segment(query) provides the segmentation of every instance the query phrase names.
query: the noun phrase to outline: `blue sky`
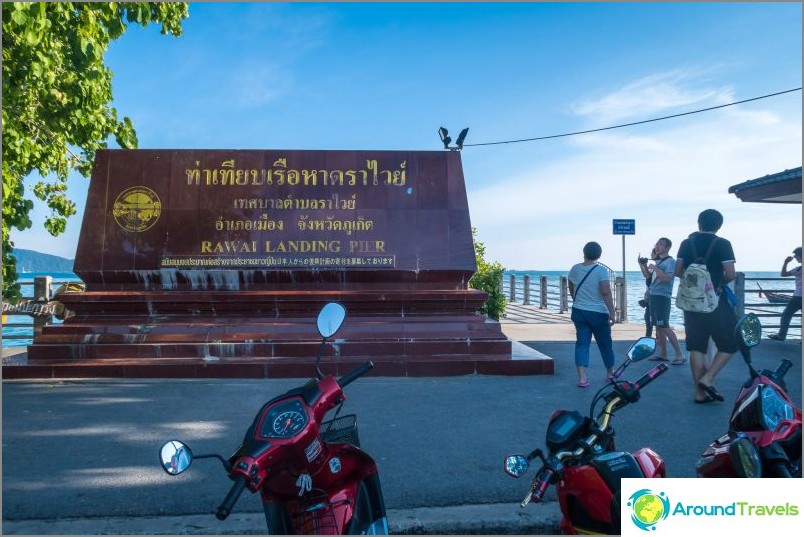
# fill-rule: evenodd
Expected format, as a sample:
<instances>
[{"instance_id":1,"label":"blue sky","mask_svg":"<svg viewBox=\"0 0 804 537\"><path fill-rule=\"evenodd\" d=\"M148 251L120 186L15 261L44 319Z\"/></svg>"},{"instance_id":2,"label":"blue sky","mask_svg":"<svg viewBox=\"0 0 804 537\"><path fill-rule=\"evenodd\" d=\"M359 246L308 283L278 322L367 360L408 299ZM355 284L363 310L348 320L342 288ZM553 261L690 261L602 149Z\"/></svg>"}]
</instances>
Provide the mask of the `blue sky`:
<instances>
[{"instance_id":1,"label":"blue sky","mask_svg":"<svg viewBox=\"0 0 804 537\"><path fill-rule=\"evenodd\" d=\"M714 106L802 86L802 3L684 3L191 3L182 38L159 35L158 28L133 27L111 47L105 59L115 74L113 89L118 113L133 118L141 148L323 149L439 150L438 127L444 125L454 134L469 126L468 144L536 137L616 125ZM594 239L603 245L603 262L618 270L622 268L621 237L612 235L612 219L635 218L637 235L626 237L627 269L636 271L636 254L649 252L657 237L668 236L677 245L694 229L698 212L715 207L726 216L721 234L733 242L739 270L779 270L785 256L802 242L802 205L743 203L727 191L730 185L802 165L802 93L794 93L695 115L604 132L550 140L465 148L462 154L472 221L487 249L487 257L511 269L565 270L580 259L583 244ZM75 176L69 191L80 207L64 235L52 239L41 227L47 212L37 206L33 229L11 234L17 246L74 258L89 180Z\"/></svg>"}]
</instances>

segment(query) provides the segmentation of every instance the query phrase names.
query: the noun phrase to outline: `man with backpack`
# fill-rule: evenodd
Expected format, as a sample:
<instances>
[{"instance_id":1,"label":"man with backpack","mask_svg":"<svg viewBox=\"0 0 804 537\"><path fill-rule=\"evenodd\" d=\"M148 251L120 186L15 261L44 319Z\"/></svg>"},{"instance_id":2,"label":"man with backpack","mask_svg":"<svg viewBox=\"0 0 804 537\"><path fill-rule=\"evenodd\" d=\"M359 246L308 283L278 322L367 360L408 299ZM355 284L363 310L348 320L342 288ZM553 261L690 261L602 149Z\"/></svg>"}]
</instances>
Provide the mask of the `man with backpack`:
<instances>
[{"instance_id":1,"label":"man with backpack","mask_svg":"<svg viewBox=\"0 0 804 537\"><path fill-rule=\"evenodd\" d=\"M736 278L735 258L731 242L716 235L723 222L723 215L715 209L706 209L698 215L698 232L692 234L682 242L679 248L674 274L681 279L675 305L684 311L686 342L695 390L695 403L706 403L725 400L714 386L716 376L738 349L734 331L737 321L735 312L722 288ZM710 336L718 349L711 363L707 368L705 359Z\"/></svg>"}]
</instances>

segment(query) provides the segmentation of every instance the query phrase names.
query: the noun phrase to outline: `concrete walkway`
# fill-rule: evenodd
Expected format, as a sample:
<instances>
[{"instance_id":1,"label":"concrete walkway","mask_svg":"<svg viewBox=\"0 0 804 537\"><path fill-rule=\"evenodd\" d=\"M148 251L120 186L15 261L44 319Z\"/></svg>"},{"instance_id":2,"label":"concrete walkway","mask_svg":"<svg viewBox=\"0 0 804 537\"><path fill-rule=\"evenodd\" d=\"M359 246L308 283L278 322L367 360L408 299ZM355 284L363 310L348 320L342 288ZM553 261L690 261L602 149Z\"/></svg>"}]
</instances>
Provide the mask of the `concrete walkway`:
<instances>
[{"instance_id":1,"label":"concrete walkway","mask_svg":"<svg viewBox=\"0 0 804 537\"><path fill-rule=\"evenodd\" d=\"M4 381L2 387L3 419L3 534L255 534L265 529L258 497L245 494L229 521L219 523L212 513L230 485L219 464L201 459L182 475L171 479L157 465L157 448L169 438L185 439L196 453L215 452L227 455L235 448L263 401L299 384L295 379L126 380L100 379L64 381ZM357 413L362 447L377 460L389 515L389 525L394 533L445 534L555 534L559 515L554 488L549 489L545 503L521 509L518 504L533 474L516 481L502 473L502 457L543 446L545 426L551 412L558 408L587 410L595 390L604 386L602 364L594 345L589 370L592 389L577 389L573 361L574 331L567 315L543 313L543 322L525 322L525 314L537 316L539 312L526 311L503 320L503 331L528 349L553 358L556 374L516 377L470 375L446 378L397 378L366 376L348 387L344 413ZM664 457L669 477L694 478L697 457L715 437L725 432L734 396L747 375L740 355L734 357L718 378L717 385L728 402L693 405L689 367L672 367L646 389L640 402L623 409L614 419L619 449L630 450L649 445ZM753 352L756 367L774 368L783 357L794 362L787 380L792 398L801 406L801 346L799 341L778 342L765 340ZM644 334L642 325L614 325L615 352L619 364L632 341ZM656 364L648 361L635 364L624 375L632 380Z\"/></svg>"}]
</instances>

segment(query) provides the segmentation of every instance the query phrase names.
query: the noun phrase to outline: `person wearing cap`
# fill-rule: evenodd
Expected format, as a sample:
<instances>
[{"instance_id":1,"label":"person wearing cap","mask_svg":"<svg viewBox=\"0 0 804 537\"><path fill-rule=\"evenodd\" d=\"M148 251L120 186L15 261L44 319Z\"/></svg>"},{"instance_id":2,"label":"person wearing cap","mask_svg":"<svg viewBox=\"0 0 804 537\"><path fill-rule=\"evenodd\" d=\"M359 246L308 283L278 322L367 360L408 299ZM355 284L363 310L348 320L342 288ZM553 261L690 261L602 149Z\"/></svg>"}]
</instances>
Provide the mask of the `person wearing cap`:
<instances>
[{"instance_id":1,"label":"person wearing cap","mask_svg":"<svg viewBox=\"0 0 804 537\"><path fill-rule=\"evenodd\" d=\"M790 300L782 313L780 324L780 331L776 334L772 334L768 337L774 340L783 341L785 340L790 323L794 314L802 309L802 268L801 264L802 248L798 247L793 250L793 256L786 257L781 271L781 277L795 276L795 290ZM788 264L795 258L800 265L791 270L788 270Z\"/></svg>"}]
</instances>

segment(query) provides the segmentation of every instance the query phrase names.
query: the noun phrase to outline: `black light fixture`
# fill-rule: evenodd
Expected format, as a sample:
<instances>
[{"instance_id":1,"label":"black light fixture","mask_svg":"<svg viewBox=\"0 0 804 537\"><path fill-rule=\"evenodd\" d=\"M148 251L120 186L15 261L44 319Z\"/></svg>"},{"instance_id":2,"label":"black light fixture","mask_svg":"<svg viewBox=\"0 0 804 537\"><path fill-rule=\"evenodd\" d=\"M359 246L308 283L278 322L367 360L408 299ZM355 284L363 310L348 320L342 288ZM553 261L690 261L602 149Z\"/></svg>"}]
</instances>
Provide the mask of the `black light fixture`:
<instances>
[{"instance_id":1,"label":"black light fixture","mask_svg":"<svg viewBox=\"0 0 804 537\"><path fill-rule=\"evenodd\" d=\"M438 130L439 135L445 149L449 149L449 143L451 142L451 138L448 135L448 131L445 127L440 127Z\"/></svg>"},{"instance_id":2,"label":"black light fixture","mask_svg":"<svg viewBox=\"0 0 804 537\"><path fill-rule=\"evenodd\" d=\"M458 150L461 150L463 146L464 141L467 135L469 130L468 128L464 128L459 134L459 135L456 141L456 146Z\"/></svg>"},{"instance_id":3,"label":"black light fixture","mask_svg":"<svg viewBox=\"0 0 804 537\"><path fill-rule=\"evenodd\" d=\"M468 133L469 128L464 128L459 134L455 146L449 146L452 140L449 136L446 128L442 126L438 130L439 136L441 140L444 145L444 148L452 151L461 150L463 147L464 140Z\"/></svg>"}]
</instances>

